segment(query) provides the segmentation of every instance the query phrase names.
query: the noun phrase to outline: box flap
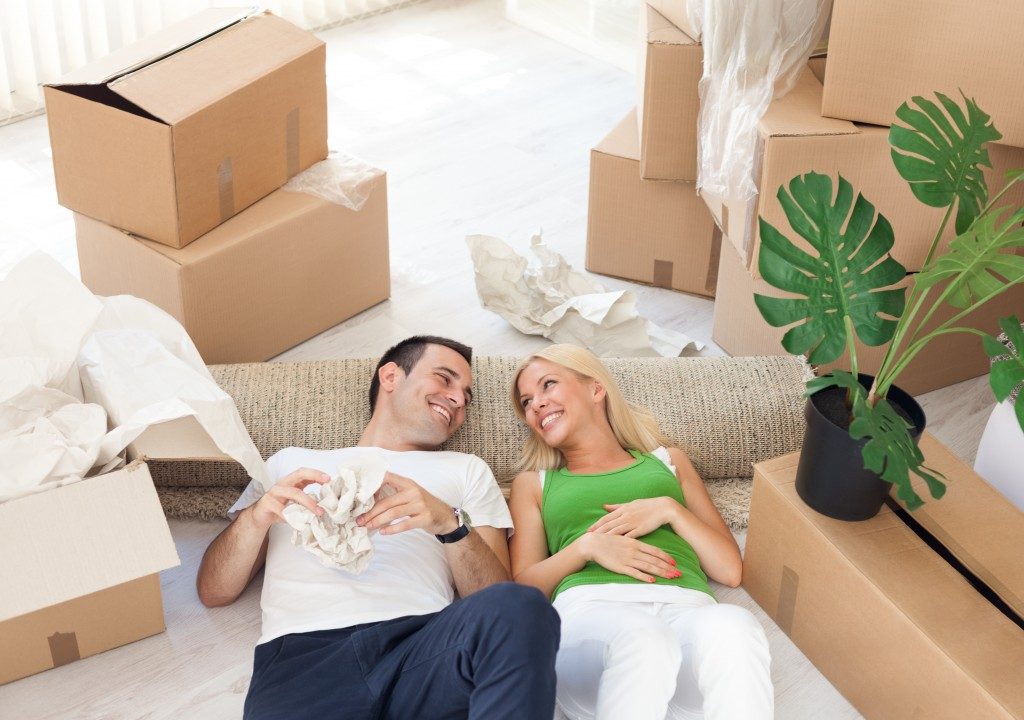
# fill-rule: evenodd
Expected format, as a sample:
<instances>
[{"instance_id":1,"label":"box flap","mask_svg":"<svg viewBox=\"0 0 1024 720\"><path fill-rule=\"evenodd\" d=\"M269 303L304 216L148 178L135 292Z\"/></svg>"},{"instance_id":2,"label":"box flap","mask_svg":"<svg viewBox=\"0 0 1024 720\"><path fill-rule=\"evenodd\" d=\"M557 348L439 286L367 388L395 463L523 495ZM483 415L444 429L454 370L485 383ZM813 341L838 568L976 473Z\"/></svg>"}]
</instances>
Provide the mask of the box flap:
<instances>
[{"instance_id":1,"label":"box flap","mask_svg":"<svg viewBox=\"0 0 1024 720\"><path fill-rule=\"evenodd\" d=\"M127 468L0 504L0 575L3 579L5 591L0 593L0 621L14 617L139 578L181 564L147 466L142 463L132 463Z\"/></svg>"},{"instance_id":2,"label":"box flap","mask_svg":"<svg viewBox=\"0 0 1024 720\"><path fill-rule=\"evenodd\" d=\"M636 110L633 110L604 138L594 147L594 151L605 154L639 161L640 155L639 135Z\"/></svg>"},{"instance_id":3,"label":"box flap","mask_svg":"<svg viewBox=\"0 0 1024 720\"><path fill-rule=\"evenodd\" d=\"M759 129L762 136L799 136L855 134L860 131L855 124L850 121L821 117L821 106L823 87L810 68L804 67L793 89L786 95L770 104L759 124Z\"/></svg>"},{"instance_id":4,"label":"box flap","mask_svg":"<svg viewBox=\"0 0 1024 720\"><path fill-rule=\"evenodd\" d=\"M649 5L645 3L645 26L648 43L680 45L699 45L698 41L692 38L673 24L659 12Z\"/></svg>"},{"instance_id":5,"label":"box flap","mask_svg":"<svg viewBox=\"0 0 1024 720\"><path fill-rule=\"evenodd\" d=\"M116 78L144 67L214 34L256 12L256 7L242 8L210 8L169 26L139 41L123 47L96 61L63 76L53 86L105 84Z\"/></svg>"},{"instance_id":6,"label":"box flap","mask_svg":"<svg viewBox=\"0 0 1024 720\"><path fill-rule=\"evenodd\" d=\"M323 41L283 19L267 14L254 15L218 33L212 38L194 45L112 82L110 86L113 91L169 124L178 122L287 63L323 45Z\"/></svg>"},{"instance_id":7,"label":"box flap","mask_svg":"<svg viewBox=\"0 0 1024 720\"><path fill-rule=\"evenodd\" d=\"M222 452L199 423L193 415L153 425L128 446L129 457L147 460L187 459L233 461L231 457Z\"/></svg>"}]
</instances>

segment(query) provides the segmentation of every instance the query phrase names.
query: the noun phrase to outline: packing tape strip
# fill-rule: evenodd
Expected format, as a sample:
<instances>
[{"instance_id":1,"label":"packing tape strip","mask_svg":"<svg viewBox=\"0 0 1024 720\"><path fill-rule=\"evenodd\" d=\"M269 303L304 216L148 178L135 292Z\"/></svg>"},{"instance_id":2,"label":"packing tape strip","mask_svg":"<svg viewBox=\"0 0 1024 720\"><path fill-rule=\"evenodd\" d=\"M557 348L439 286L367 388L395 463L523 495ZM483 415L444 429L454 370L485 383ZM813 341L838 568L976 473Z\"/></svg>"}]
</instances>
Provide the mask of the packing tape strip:
<instances>
[{"instance_id":1,"label":"packing tape strip","mask_svg":"<svg viewBox=\"0 0 1024 720\"><path fill-rule=\"evenodd\" d=\"M705 291L709 294L714 295L716 290L722 242L722 232L716 224L712 231L711 245L704 287Z\"/></svg>"},{"instance_id":2,"label":"packing tape strip","mask_svg":"<svg viewBox=\"0 0 1024 720\"><path fill-rule=\"evenodd\" d=\"M232 163L231 157L225 157L218 166L218 187L220 218L222 223L228 220L235 214L235 210Z\"/></svg>"},{"instance_id":3,"label":"packing tape strip","mask_svg":"<svg viewBox=\"0 0 1024 720\"><path fill-rule=\"evenodd\" d=\"M74 632L66 633L56 632L47 638L48 640L53 667L58 667L81 659L80 653L77 641L77 637Z\"/></svg>"},{"instance_id":4,"label":"packing tape strip","mask_svg":"<svg viewBox=\"0 0 1024 720\"><path fill-rule=\"evenodd\" d=\"M664 288L672 289L673 271L673 262L660 260L655 259L653 269L653 285Z\"/></svg>"},{"instance_id":5,"label":"packing tape strip","mask_svg":"<svg viewBox=\"0 0 1024 720\"><path fill-rule=\"evenodd\" d=\"M288 114L286 120L286 165L287 179L295 176L300 170L299 138L300 132L300 109L296 106Z\"/></svg>"},{"instance_id":6,"label":"packing tape strip","mask_svg":"<svg viewBox=\"0 0 1024 720\"><path fill-rule=\"evenodd\" d=\"M775 621L789 637L791 634L795 611L795 605L798 591L799 577L797 573L789 567L784 565L783 568Z\"/></svg>"}]
</instances>

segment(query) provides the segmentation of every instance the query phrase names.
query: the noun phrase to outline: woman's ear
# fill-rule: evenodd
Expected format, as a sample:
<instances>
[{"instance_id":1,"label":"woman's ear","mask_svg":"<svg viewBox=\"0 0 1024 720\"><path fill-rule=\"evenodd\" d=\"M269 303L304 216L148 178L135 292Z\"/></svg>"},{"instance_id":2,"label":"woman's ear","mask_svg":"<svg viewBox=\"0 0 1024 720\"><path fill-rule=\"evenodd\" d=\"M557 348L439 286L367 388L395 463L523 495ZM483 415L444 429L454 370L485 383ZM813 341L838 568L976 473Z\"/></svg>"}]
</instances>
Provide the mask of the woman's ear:
<instances>
[{"instance_id":1,"label":"woman's ear","mask_svg":"<svg viewBox=\"0 0 1024 720\"><path fill-rule=\"evenodd\" d=\"M596 380L591 380L591 385L592 397L595 403L599 403L604 401L606 396L606 390L600 382Z\"/></svg>"}]
</instances>

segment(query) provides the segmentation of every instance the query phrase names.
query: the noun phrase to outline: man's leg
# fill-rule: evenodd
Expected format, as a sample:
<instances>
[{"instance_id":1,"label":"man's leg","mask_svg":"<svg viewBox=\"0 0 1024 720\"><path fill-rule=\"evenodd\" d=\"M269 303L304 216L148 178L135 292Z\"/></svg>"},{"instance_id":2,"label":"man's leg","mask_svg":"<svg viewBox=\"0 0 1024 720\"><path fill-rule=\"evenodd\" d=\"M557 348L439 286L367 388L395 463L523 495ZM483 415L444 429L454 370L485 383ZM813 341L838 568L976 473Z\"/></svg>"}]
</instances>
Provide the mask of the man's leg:
<instances>
[{"instance_id":1,"label":"man's leg","mask_svg":"<svg viewBox=\"0 0 1024 720\"><path fill-rule=\"evenodd\" d=\"M510 583L501 583L479 591L436 614L418 631L396 644L390 643L385 623L380 626L381 633L361 633L356 642L358 656L378 659L375 667L368 669L367 680L371 690L381 698L387 720L467 718L471 720L550 720L553 715L555 690L554 664L559 640L559 618L546 598L536 589Z\"/></svg>"}]
</instances>

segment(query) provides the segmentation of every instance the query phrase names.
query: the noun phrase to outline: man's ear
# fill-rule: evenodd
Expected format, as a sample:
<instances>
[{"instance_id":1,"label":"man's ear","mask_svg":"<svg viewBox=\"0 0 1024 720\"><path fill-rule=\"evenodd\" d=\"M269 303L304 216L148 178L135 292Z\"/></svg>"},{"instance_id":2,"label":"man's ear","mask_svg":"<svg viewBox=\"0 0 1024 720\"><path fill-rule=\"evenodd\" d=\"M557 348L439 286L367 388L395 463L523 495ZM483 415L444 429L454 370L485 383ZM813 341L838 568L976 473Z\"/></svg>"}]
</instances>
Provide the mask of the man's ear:
<instances>
[{"instance_id":1,"label":"man's ear","mask_svg":"<svg viewBox=\"0 0 1024 720\"><path fill-rule=\"evenodd\" d=\"M386 392L393 392L398 383L406 375L397 363L392 361L381 366L378 370L378 377L380 385L380 390Z\"/></svg>"}]
</instances>

